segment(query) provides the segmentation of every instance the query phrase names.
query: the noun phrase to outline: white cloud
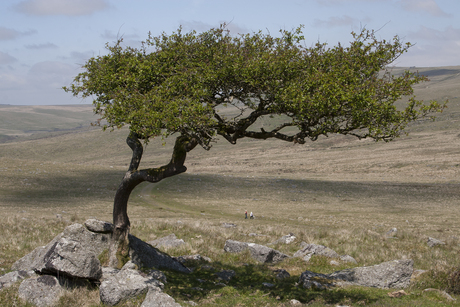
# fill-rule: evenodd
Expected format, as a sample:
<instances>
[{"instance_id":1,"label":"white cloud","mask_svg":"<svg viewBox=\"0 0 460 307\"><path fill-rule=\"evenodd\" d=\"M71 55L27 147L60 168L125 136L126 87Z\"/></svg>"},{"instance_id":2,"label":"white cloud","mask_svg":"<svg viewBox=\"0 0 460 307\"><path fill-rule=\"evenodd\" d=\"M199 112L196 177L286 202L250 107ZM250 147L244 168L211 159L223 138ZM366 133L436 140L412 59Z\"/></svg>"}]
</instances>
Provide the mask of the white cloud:
<instances>
[{"instance_id":1,"label":"white cloud","mask_svg":"<svg viewBox=\"0 0 460 307\"><path fill-rule=\"evenodd\" d=\"M400 0L399 2L400 4L403 8L404 9L408 11L419 11L427 13L433 16L440 17L451 17L452 15L445 12L439 7L435 0Z\"/></svg>"},{"instance_id":2,"label":"white cloud","mask_svg":"<svg viewBox=\"0 0 460 307\"><path fill-rule=\"evenodd\" d=\"M6 65L11 64L17 61L17 59L13 57L6 53L4 53L0 51L0 65Z\"/></svg>"},{"instance_id":3,"label":"white cloud","mask_svg":"<svg viewBox=\"0 0 460 307\"><path fill-rule=\"evenodd\" d=\"M29 35L35 34L37 32L34 30L27 31L25 32L21 32L14 29L3 27L0 26L0 40L13 40L19 37Z\"/></svg>"},{"instance_id":4,"label":"white cloud","mask_svg":"<svg viewBox=\"0 0 460 307\"><path fill-rule=\"evenodd\" d=\"M104 10L110 7L106 0L26 0L17 4L14 8L18 11L25 14L30 15L42 16L47 15L65 15L70 16L89 15L98 11Z\"/></svg>"},{"instance_id":5,"label":"white cloud","mask_svg":"<svg viewBox=\"0 0 460 307\"><path fill-rule=\"evenodd\" d=\"M45 43L43 44L36 44L26 45L25 48L28 49L38 50L43 49L57 49L58 47L58 46L52 43Z\"/></svg>"}]
</instances>

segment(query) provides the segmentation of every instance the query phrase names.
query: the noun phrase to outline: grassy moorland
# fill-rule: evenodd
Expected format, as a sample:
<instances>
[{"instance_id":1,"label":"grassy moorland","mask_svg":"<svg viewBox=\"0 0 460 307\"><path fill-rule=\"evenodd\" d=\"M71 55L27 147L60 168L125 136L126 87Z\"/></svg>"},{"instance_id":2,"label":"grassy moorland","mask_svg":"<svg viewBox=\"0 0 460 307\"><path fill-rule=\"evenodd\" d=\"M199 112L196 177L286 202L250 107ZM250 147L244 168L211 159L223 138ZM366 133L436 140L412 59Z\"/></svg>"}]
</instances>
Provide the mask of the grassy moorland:
<instances>
[{"instance_id":1,"label":"grassy moorland","mask_svg":"<svg viewBox=\"0 0 460 307\"><path fill-rule=\"evenodd\" d=\"M449 106L435 121L425 120L413 124L409 129L410 134L390 143L381 143L334 135L302 146L281 142L247 140L233 146L220 141L209 152L198 148L188 154L187 173L153 184L142 184L133 192L128 211L132 222L132 234L147 241L173 233L187 243L183 247L166 251L174 256L197 253L211 258L216 269L233 269L238 276L225 287L215 285L215 276L203 269L186 276L167 272L166 291L180 303L192 300L200 306L289 306L290 299L296 299L309 306L435 306L460 305L459 281L451 276L460 268L460 149L460 87L460 66L419 69L432 80L415 88L418 98L444 100L449 98ZM8 272L13 262L38 246L44 245L71 223L82 222L91 217L110 221L114 192L130 160L130 149L125 145L126 129L106 133L88 126L95 120L88 105L50 107L12 106L2 105L0 111L0 274ZM297 240L293 244L275 246L280 250L291 255L298 250L301 241L325 245L342 254L349 254L358 261L358 266L372 265L391 260L413 258L415 269L427 271L415 279L406 292L410 295L400 298L390 298L387 290L353 287L328 291L308 291L294 285L304 270L327 273L350 267L350 264L331 265L328 258L313 256L309 263L298 259L290 259L275 265L259 265L246 254L232 255L222 252L225 240L230 239L267 244L290 232L296 234ZM142 163L146 167L167 163L171 153L170 140L163 146L160 139L148 144ZM80 289L69 292L61 301L61 306L100 306L97 289ZM0 306L27 306L16 297L18 285L0 291ZM287 281L276 281L272 270L284 268L292 275ZM437 292L423 292L427 287L448 291L458 301L450 302ZM445 241L446 245L429 248L426 243L429 236ZM255 212L256 220L244 220L244 210ZM391 228L398 228L395 238L389 239L384 236ZM138 306L142 299L127 302L122 306ZM236 223L237 228L222 228L223 222ZM274 282L275 288L263 288L262 282Z\"/></svg>"}]
</instances>

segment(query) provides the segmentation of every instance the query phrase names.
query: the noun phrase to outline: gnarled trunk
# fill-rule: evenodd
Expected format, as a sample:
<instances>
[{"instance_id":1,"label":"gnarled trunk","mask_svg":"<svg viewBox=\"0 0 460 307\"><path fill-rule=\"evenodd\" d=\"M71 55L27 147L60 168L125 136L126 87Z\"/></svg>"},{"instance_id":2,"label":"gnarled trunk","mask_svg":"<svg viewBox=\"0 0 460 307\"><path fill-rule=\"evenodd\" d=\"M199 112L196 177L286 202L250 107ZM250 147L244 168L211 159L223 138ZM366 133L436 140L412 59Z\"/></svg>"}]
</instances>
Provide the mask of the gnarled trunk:
<instances>
[{"instance_id":1,"label":"gnarled trunk","mask_svg":"<svg viewBox=\"0 0 460 307\"><path fill-rule=\"evenodd\" d=\"M121 267L129 259L129 242L128 238L130 226L127 210L128 201L131 193L138 184L145 181L152 182L158 182L165 178L170 177L185 172L186 168L184 165L186 153L193 149L198 143L196 139L181 135L177 137L173 151L171 160L168 164L161 167L138 170L139 165L143 154L143 147L137 135L131 132L127 139L127 143L133 151L132 159L128 170L119 186L114 199L113 218L114 229L112 235L112 241L110 245L109 256L109 266L114 267Z\"/></svg>"}]
</instances>

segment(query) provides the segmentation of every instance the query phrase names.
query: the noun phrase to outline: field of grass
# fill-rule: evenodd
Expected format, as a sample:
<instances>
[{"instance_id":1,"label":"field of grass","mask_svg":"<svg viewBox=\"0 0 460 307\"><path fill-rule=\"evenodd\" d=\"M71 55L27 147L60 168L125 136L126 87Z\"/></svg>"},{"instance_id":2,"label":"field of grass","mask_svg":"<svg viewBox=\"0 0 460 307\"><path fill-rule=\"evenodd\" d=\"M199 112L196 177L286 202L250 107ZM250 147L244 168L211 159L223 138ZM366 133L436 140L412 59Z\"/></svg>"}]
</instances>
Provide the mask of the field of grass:
<instances>
[{"instance_id":1,"label":"field of grass","mask_svg":"<svg viewBox=\"0 0 460 307\"><path fill-rule=\"evenodd\" d=\"M238 276L225 287L215 286L212 273L199 269L187 276L166 272L168 280L165 291L181 303L192 300L200 306L289 306L290 299L296 299L309 306L433 306L460 305L460 296L451 289L456 285L449 281L451 273L460 268L460 135L458 130L460 117L460 67L420 69L433 81L417 87L416 93L420 99L449 99L449 106L434 122L426 120L410 125L410 134L390 143L380 143L335 135L302 145L280 142L246 140L234 146L218 141L209 152L198 148L190 153L186 162L187 173L153 184L142 184L134 190L128 208L133 234L146 241L173 233L187 243L180 248L167 250L173 256L198 253L211 258L216 269L233 269ZM110 222L114 194L131 158L131 152L125 142L127 129L106 133L88 126L94 119L90 106L48 107L2 106L0 110L0 274L6 273L15 261L38 246L45 245L67 225L94 217ZM396 259L413 258L415 269L427 270L405 290L409 295L402 298L390 298L385 290L355 287L325 291L309 291L294 285L304 270L327 273L350 267L350 263L333 266L327 258L313 256L309 263L298 259L290 259L275 265L259 265L246 254L234 255L224 253L223 248L227 239L267 244L289 233L295 234L297 239L293 244L275 246L281 251L291 255L298 250L301 241L325 245L339 253L352 255L362 267ZM141 166L158 166L170 161L171 140L163 146L161 140L155 140L147 146ZM100 306L96 289L79 289L68 293L62 301L61 306ZM27 306L16 297L17 285L0 291L0 306ZM287 281L275 281L273 269L285 269L292 275ZM448 291L458 301L450 302L436 292L423 292L427 287ZM430 248L426 243L429 236L445 241L446 245ZM255 212L256 220L244 220L244 210ZM397 228L396 238L388 239L384 234L393 228ZM142 298L127 302L122 306L139 306ZM275 288L263 288L262 282L274 282ZM237 228L222 228L224 222L237 224Z\"/></svg>"}]
</instances>

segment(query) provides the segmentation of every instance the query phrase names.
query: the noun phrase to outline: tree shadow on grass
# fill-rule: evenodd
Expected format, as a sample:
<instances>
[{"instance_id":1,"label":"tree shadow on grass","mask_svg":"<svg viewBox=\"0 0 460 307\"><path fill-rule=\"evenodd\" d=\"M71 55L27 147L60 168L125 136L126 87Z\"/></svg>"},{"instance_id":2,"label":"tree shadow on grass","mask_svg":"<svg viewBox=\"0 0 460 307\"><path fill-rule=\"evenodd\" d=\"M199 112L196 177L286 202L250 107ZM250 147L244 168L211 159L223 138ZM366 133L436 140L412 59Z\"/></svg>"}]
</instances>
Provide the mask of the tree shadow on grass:
<instances>
[{"instance_id":1,"label":"tree shadow on grass","mask_svg":"<svg viewBox=\"0 0 460 307\"><path fill-rule=\"evenodd\" d=\"M83 203L89 203L93 201L112 201L117 187L121 180L123 172L112 170L92 170L82 169L80 170L59 171L61 172L35 174L28 171L4 174L1 179L3 183L2 185L0 181L0 193L2 197L0 204L5 206L24 207L30 206L51 207L58 205L74 206Z\"/></svg>"},{"instance_id":2,"label":"tree shadow on grass","mask_svg":"<svg viewBox=\"0 0 460 307\"><path fill-rule=\"evenodd\" d=\"M319 301L329 304L365 302L367 304L376 302L379 298L378 290L369 291L360 287L353 287L349 289L343 289L339 288L331 290L304 289L302 285L298 285L299 276L293 276L283 279L277 279L274 271L266 264L225 265L220 262L215 262L208 264L188 262L187 266L196 267L191 274L182 274L166 270L167 282L165 286L165 292L176 298L187 300L206 302L211 298L218 299L213 303L226 304L235 299L242 303L249 300L264 300L273 303L287 301L294 299L304 303L309 303L313 301ZM231 276L233 271L235 275L227 279L218 276L220 272L226 272Z\"/></svg>"}]
</instances>

